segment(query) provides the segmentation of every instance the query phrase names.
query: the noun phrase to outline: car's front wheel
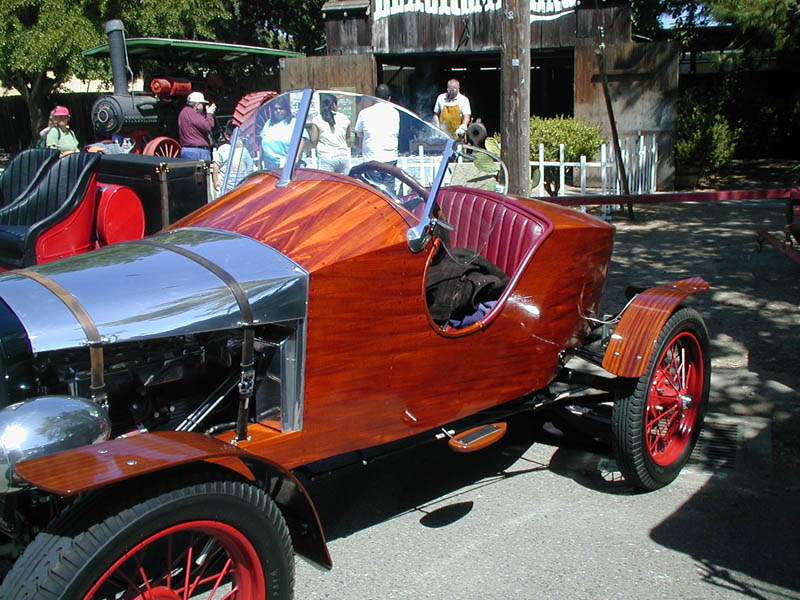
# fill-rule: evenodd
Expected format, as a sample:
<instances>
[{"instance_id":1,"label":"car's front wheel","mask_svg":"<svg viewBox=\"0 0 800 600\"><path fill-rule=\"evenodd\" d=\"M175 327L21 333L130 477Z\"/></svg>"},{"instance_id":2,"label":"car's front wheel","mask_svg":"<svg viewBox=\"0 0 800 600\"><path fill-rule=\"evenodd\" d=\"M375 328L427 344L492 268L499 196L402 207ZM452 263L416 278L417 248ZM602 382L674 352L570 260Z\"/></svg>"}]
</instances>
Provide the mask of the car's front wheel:
<instances>
[{"instance_id":1,"label":"car's front wheel","mask_svg":"<svg viewBox=\"0 0 800 600\"><path fill-rule=\"evenodd\" d=\"M140 493L131 498L121 497L113 508L105 504L103 494L96 493L74 506L50 527L38 535L15 564L0 588L0 597L57 600L99 600L121 598L143 600L183 600L189 598L255 600L293 597L294 557L288 528L277 506L263 490L251 484L235 481L207 481L183 486L178 485L156 494Z\"/></svg>"},{"instance_id":2,"label":"car's front wheel","mask_svg":"<svg viewBox=\"0 0 800 600\"><path fill-rule=\"evenodd\" d=\"M681 308L672 315L659 334L645 374L638 381L632 394L617 401L612 409L612 445L619 468L626 480L637 488L651 490L659 488L674 480L689 458L699 436L707 406L710 380L709 337L704 323L698 312L688 308Z\"/></svg>"}]
</instances>

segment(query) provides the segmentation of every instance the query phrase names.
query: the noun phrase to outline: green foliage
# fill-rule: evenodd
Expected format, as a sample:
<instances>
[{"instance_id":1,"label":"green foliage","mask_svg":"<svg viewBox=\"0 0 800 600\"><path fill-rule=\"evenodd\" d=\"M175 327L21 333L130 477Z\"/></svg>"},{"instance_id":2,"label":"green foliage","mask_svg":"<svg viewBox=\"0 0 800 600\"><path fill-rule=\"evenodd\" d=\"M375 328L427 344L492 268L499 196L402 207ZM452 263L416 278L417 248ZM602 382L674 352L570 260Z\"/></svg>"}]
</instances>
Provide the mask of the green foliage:
<instances>
[{"instance_id":1,"label":"green foliage","mask_svg":"<svg viewBox=\"0 0 800 600\"><path fill-rule=\"evenodd\" d=\"M0 84L16 89L24 98L29 108L32 136L43 124L50 106L49 95L72 76L87 78L101 73L108 74L108 65L95 59L84 59L81 51L107 41L104 31L104 21L114 18L122 18L129 37L146 35L209 39L214 39L214 25L230 16L221 0L0 0Z\"/></svg>"},{"instance_id":2,"label":"green foliage","mask_svg":"<svg viewBox=\"0 0 800 600\"><path fill-rule=\"evenodd\" d=\"M735 153L740 131L731 127L726 117L715 109L711 104L700 101L695 94L688 93L679 101L676 129L675 156L679 170L691 169L696 170L701 174L707 174L715 171L726 165Z\"/></svg>"},{"instance_id":3,"label":"green foliage","mask_svg":"<svg viewBox=\"0 0 800 600\"><path fill-rule=\"evenodd\" d=\"M551 118L532 116L530 120L530 161L539 161L539 145L544 144L544 161L549 162L559 160L559 146L563 143L565 152L565 162L578 162L581 156L585 156L590 161L596 156L605 140L601 135L600 125L591 125L580 119L562 116ZM558 191L558 169L554 167L545 167L545 187L550 195L556 195ZM494 152L489 146L496 147L499 156L500 133L496 133L485 141L486 148ZM541 175L538 168L533 168L532 188L538 185L537 181Z\"/></svg>"},{"instance_id":4,"label":"green foliage","mask_svg":"<svg viewBox=\"0 0 800 600\"><path fill-rule=\"evenodd\" d=\"M795 50L800 46L800 7L797 0L709 0L710 13L720 22L732 24L760 45L777 49L778 51Z\"/></svg>"},{"instance_id":5,"label":"green foliage","mask_svg":"<svg viewBox=\"0 0 800 600\"><path fill-rule=\"evenodd\" d=\"M218 28L218 34L228 42L259 45L302 52L307 55L320 54L324 50L325 35L321 9L325 0L233 0L231 5L232 19Z\"/></svg>"},{"instance_id":6,"label":"green foliage","mask_svg":"<svg viewBox=\"0 0 800 600\"><path fill-rule=\"evenodd\" d=\"M734 27L740 34L736 41L737 47L742 48L753 47L774 49L783 54L800 51L800 10L797 0L631 0L633 28L635 32L649 37L668 38L688 45L702 35L695 28L717 23ZM669 30L664 30L659 21L660 16L669 17L673 24Z\"/></svg>"},{"instance_id":7,"label":"green foliage","mask_svg":"<svg viewBox=\"0 0 800 600\"><path fill-rule=\"evenodd\" d=\"M578 161L583 154L588 160L592 160L605 140L601 135L599 125L591 125L580 119L562 116L551 118L545 118L534 116L530 118L530 160L539 160L539 145L544 144L545 161L554 161L559 159L559 145L563 144L565 148L565 160L569 162Z\"/></svg>"}]
</instances>

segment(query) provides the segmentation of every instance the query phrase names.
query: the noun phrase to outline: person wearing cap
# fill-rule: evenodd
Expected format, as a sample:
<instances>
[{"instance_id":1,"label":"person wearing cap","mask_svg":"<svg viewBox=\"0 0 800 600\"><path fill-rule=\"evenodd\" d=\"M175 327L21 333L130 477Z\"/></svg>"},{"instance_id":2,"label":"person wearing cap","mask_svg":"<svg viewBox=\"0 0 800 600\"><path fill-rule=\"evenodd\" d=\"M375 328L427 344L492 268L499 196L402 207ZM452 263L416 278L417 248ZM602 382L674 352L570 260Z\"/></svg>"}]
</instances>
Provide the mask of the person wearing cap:
<instances>
[{"instance_id":1,"label":"person wearing cap","mask_svg":"<svg viewBox=\"0 0 800 600\"><path fill-rule=\"evenodd\" d=\"M66 106L57 106L50 112L50 118L54 125L47 131L45 139L45 146L59 150L64 154L75 152L79 150L79 143L75 134L69 127L70 112Z\"/></svg>"},{"instance_id":2,"label":"person wearing cap","mask_svg":"<svg viewBox=\"0 0 800 600\"><path fill-rule=\"evenodd\" d=\"M438 96L434 108L434 123L446 132L457 137L464 137L471 119L471 108L469 100L466 96L460 93L460 81L451 78L447 83L447 91Z\"/></svg>"},{"instance_id":3,"label":"person wearing cap","mask_svg":"<svg viewBox=\"0 0 800 600\"><path fill-rule=\"evenodd\" d=\"M216 105L209 103L201 92L192 92L187 96L186 105L180 112L178 118L178 124L179 140L181 144L181 157L193 160L211 161L211 133L215 123L214 116Z\"/></svg>"}]
</instances>

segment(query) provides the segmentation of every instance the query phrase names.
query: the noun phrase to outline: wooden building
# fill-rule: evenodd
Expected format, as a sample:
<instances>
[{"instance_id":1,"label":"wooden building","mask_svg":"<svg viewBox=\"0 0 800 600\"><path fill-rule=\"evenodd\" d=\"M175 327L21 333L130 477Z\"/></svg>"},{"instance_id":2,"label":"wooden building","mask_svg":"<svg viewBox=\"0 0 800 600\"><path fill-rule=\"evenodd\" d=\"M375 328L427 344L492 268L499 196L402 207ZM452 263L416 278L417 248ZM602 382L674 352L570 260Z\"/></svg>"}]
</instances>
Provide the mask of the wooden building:
<instances>
[{"instance_id":1,"label":"wooden building","mask_svg":"<svg viewBox=\"0 0 800 600\"><path fill-rule=\"evenodd\" d=\"M330 0L322 6L327 38L327 56L281 60L281 89L309 86L369 92L381 81L393 86L395 101L424 115L431 115L436 96L443 91L449 77L460 79L462 92L470 98L475 119L480 117L491 132L500 130L500 71L502 0ZM623 0L530 0L531 54L531 113L543 116L573 115L601 125L608 138L610 130L597 57L602 31L609 85L620 136L656 132L659 142L659 189L669 189L674 178L673 147L678 79L679 50L676 44L633 40L631 33L630 4Z\"/></svg>"}]
</instances>

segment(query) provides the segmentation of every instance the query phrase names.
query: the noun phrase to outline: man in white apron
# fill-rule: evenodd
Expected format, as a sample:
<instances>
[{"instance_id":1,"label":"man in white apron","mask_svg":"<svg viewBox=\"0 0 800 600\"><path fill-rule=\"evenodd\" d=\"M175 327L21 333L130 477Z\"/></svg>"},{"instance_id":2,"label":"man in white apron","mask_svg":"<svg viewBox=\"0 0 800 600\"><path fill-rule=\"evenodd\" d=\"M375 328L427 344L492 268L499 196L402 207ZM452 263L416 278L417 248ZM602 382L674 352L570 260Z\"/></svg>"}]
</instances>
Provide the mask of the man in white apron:
<instances>
[{"instance_id":1,"label":"man in white apron","mask_svg":"<svg viewBox=\"0 0 800 600\"><path fill-rule=\"evenodd\" d=\"M455 79L450 79L447 83L447 91L438 96L434 108L434 123L443 130L456 137L464 137L471 118L471 107L468 98L460 92L460 82Z\"/></svg>"}]
</instances>

